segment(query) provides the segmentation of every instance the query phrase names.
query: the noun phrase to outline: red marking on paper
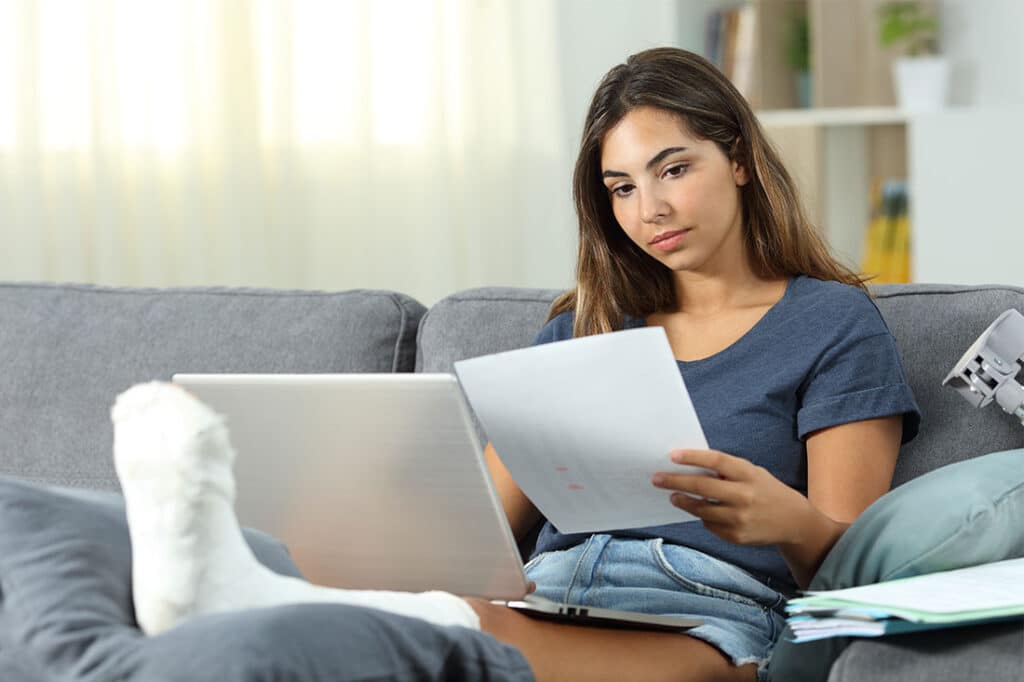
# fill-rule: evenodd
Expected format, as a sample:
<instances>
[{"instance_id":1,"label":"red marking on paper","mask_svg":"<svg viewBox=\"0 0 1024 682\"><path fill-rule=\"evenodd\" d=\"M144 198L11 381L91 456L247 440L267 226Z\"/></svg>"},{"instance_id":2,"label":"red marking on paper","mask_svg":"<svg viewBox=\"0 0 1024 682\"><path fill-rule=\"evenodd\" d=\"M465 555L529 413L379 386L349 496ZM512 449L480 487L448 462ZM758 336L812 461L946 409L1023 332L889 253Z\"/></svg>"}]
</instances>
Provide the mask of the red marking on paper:
<instances>
[{"instance_id":1,"label":"red marking on paper","mask_svg":"<svg viewBox=\"0 0 1024 682\"><path fill-rule=\"evenodd\" d=\"M562 466L559 466L555 467L556 471L561 472L566 472L568 471L568 467Z\"/></svg>"},{"instance_id":2,"label":"red marking on paper","mask_svg":"<svg viewBox=\"0 0 1024 682\"><path fill-rule=\"evenodd\" d=\"M577 484L569 484L568 487L569 490L582 490L585 488L581 485Z\"/></svg>"}]
</instances>

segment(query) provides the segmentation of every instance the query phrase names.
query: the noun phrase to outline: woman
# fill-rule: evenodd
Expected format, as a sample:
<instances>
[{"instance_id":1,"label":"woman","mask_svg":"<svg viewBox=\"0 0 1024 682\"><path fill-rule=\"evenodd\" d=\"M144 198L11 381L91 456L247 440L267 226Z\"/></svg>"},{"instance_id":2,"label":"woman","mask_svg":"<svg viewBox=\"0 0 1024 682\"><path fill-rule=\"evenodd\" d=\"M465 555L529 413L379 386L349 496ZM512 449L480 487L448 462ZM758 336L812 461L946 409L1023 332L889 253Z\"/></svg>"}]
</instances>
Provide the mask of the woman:
<instances>
[{"instance_id":1,"label":"woman","mask_svg":"<svg viewBox=\"0 0 1024 682\"><path fill-rule=\"evenodd\" d=\"M889 487L900 444L915 436L920 415L903 375L893 338L857 275L836 262L802 211L792 180L767 141L747 103L723 75L699 55L663 47L636 54L604 76L589 107L573 182L580 231L577 287L556 301L538 343L645 325L664 327L712 450L674 452L651 484L674 492L670 501L703 521L589 536L564 536L545 523L526 571L542 596L571 603L703 617L706 624L683 635L607 631L538 622L474 600L483 628L522 650L541 679L763 680L773 643L784 624L782 608L785 598L806 585L844 529ZM525 536L541 519L489 445L488 462L516 537ZM672 473L672 462L712 468L719 478Z\"/></svg>"},{"instance_id":2,"label":"woman","mask_svg":"<svg viewBox=\"0 0 1024 682\"><path fill-rule=\"evenodd\" d=\"M153 635L197 614L294 602L331 601L364 605L447 624L480 627L522 651L539 680L763 680L773 643L783 625L782 604L798 587L804 587L845 528L890 485L899 446L916 435L919 415L900 365L892 336L857 276L834 261L801 210L792 182L738 91L704 59L678 49L655 49L635 55L605 75L590 106L574 179L580 234L577 287L556 301L538 343L650 324L664 327L712 450L673 452L651 484L673 492L671 502L703 521L569 537L544 524L526 571L541 595L575 604L701 617L705 624L684 634L608 630L536 621L497 604L440 593L414 594L329 590L268 574L247 551L232 512L231 449L222 419L179 389L165 384L138 385L120 396L114 408L115 459L126 501L136 560L133 600L141 627ZM486 456L513 530L521 539L543 520L513 481L490 445ZM694 464L717 472L718 477L681 475L671 464ZM153 475L158 466L171 466L175 475Z\"/></svg>"}]
</instances>

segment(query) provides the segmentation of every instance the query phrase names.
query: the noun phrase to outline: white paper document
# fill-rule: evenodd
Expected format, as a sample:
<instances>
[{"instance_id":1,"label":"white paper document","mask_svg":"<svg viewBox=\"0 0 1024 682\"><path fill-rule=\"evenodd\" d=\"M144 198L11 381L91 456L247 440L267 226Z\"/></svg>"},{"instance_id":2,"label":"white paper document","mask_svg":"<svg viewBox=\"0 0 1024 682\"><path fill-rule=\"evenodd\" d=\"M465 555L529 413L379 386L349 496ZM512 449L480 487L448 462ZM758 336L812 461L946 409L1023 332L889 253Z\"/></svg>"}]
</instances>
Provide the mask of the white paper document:
<instances>
[{"instance_id":1,"label":"white paper document","mask_svg":"<svg viewBox=\"0 0 1024 682\"><path fill-rule=\"evenodd\" d=\"M832 591L808 592L810 596L877 606L893 612L917 612L936 615L983 611L997 611L1008 608L1020 609L1024 604L1024 559L1014 559L959 569L922 575L909 578Z\"/></svg>"},{"instance_id":2,"label":"white paper document","mask_svg":"<svg viewBox=\"0 0 1024 682\"><path fill-rule=\"evenodd\" d=\"M682 448L707 449L707 442L662 327L650 327L584 337L456 362L455 371L473 409L511 476L537 508L561 533L594 532L691 521L696 518L669 503L670 492L653 486L650 479L656 471L708 473L704 468L679 466L669 459L670 450Z\"/></svg>"}]
</instances>

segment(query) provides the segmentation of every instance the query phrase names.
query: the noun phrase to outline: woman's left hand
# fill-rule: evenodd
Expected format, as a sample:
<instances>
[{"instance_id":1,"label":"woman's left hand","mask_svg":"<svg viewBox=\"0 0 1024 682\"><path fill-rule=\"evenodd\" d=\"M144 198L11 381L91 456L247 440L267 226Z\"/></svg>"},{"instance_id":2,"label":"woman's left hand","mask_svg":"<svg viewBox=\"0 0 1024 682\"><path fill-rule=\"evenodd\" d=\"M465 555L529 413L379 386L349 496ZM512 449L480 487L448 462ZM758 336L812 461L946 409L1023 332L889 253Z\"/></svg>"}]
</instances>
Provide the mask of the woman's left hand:
<instances>
[{"instance_id":1,"label":"woman's left hand","mask_svg":"<svg viewBox=\"0 0 1024 682\"><path fill-rule=\"evenodd\" d=\"M747 545L784 544L800 542L800 531L813 509L806 497L773 476L769 471L742 458L712 450L676 450L669 454L674 463L702 467L717 472L718 476L664 472L656 473L652 480L654 486L676 492L670 498L672 504L700 518L709 531L730 542ZM697 494L701 500L684 493Z\"/></svg>"}]
</instances>

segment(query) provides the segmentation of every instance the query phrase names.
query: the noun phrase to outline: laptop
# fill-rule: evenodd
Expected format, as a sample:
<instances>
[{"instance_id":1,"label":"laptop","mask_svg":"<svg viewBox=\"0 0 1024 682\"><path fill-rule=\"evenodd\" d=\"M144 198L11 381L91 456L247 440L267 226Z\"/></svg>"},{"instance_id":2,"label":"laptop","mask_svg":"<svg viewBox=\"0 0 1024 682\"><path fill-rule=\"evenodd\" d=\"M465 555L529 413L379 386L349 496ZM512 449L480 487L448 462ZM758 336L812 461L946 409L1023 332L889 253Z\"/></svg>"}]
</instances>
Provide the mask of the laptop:
<instances>
[{"instance_id":1,"label":"laptop","mask_svg":"<svg viewBox=\"0 0 1024 682\"><path fill-rule=\"evenodd\" d=\"M464 396L454 376L449 374L312 374L177 374L172 379L225 417L235 451L236 512L242 525L260 529L281 539L308 581L339 588L413 591L440 590L497 601L533 616L598 626L683 631L703 623L699 619L643 614L553 602L531 594L516 543L492 483Z\"/></svg>"}]
</instances>

